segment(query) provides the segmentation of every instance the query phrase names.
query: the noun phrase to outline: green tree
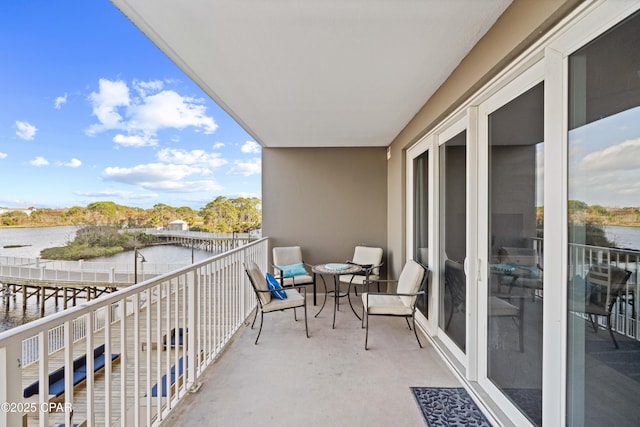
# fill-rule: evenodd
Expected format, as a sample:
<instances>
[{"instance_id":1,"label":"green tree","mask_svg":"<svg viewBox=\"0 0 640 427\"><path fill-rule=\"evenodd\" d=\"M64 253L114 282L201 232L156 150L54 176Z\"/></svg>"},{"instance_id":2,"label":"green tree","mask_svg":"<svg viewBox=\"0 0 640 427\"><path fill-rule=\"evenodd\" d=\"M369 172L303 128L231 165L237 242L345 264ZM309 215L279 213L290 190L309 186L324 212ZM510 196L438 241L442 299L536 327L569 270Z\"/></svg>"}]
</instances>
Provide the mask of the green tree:
<instances>
[{"instance_id":1,"label":"green tree","mask_svg":"<svg viewBox=\"0 0 640 427\"><path fill-rule=\"evenodd\" d=\"M93 202L87 206L87 210L90 214L94 224L113 224L117 223L117 208L115 203L110 201Z\"/></svg>"}]
</instances>

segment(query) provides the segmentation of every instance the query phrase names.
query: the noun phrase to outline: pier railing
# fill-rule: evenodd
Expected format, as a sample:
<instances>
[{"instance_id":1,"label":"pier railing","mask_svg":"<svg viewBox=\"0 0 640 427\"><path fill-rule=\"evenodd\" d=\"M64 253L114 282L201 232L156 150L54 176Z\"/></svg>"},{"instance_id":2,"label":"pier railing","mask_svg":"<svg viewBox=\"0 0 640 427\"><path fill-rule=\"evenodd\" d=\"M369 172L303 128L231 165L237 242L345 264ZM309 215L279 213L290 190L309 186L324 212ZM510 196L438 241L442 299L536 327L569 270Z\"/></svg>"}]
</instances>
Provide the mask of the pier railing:
<instances>
[{"instance_id":1,"label":"pier railing","mask_svg":"<svg viewBox=\"0 0 640 427\"><path fill-rule=\"evenodd\" d=\"M264 238L241 247L69 309L15 328L0 334L0 400L10 405L0 412L0 426L22 425L25 420L30 425L79 424L86 420L88 425L123 426L158 425L187 393L199 387L199 378L206 366L212 363L255 307L256 302L242 268L243 261L253 260L266 272L269 239ZM49 394L50 373L64 366L64 394L56 396ZM79 360L85 363L85 378L75 386L74 362ZM93 351L104 344L105 364L99 371L91 369L101 356ZM23 398L23 390L37 381L37 395Z\"/></svg>"},{"instance_id":2,"label":"pier railing","mask_svg":"<svg viewBox=\"0 0 640 427\"><path fill-rule=\"evenodd\" d=\"M185 264L165 264L141 263L137 269L133 264L112 264L105 262L44 260L39 258L26 258L0 257L0 281L12 283L12 279L18 281L48 282L54 286L56 282L86 284L109 284L120 285L133 283L137 280L141 281L181 268Z\"/></svg>"}]
</instances>

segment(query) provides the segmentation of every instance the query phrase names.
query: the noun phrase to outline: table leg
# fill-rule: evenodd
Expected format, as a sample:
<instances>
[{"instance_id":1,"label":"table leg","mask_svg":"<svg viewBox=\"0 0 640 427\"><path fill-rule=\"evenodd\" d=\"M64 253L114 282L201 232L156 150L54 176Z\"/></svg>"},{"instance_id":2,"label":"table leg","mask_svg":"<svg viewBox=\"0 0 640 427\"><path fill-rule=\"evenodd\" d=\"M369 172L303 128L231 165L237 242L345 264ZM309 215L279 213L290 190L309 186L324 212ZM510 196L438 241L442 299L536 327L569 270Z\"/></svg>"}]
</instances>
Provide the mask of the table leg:
<instances>
[{"instance_id":1,"label":"table leg","mask_svg":"<svg viewBox=\"0 0 640 427\"><path fill-rule=\"evenodd\" d=\"M335 325L336 311L338 310L339 306L339 300L340 296L339 291L339 282L338 275L334 275L334 304L333 323L333 327L331 328L335 329Z\"/></svg>"},{"instance_id":2,"label":"table leg","mask_svg":"<svg viewBox=\"0 0 640 427\"><path fill-rule=\"evenodd\" d=\"M327 299L327 293L328 295L327 289L326 282L323 275L319 275L321 278L323 282L325 290L325 296L322 305L320 309L314 317L316 317L321 313L325 306Z\"/></svg>"},{"instance_id":3,"label":"table leg","mask_svg":"<svg viewBox=\"0 0 640 427\"><path fill-rule=\"evenodd\" d=\"M349 301L350 306L352 310L356 317L360 320L362 320L361 318L356 311L354 307L350 298L350 294L351 284L348 288L347 293L347 297ZM363 291L364 293L364 290Z\"/></svg>"}]
</instances>

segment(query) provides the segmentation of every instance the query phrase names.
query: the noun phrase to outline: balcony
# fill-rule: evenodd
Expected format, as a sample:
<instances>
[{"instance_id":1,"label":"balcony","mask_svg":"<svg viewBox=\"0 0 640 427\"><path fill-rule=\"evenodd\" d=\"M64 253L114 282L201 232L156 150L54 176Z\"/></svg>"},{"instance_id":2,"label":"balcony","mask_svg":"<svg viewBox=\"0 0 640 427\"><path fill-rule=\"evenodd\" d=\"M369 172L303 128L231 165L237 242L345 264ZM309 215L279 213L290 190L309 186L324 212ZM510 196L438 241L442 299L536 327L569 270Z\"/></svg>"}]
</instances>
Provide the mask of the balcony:
<instances>
[{"instance_id":1,"label":"balcony","mask_svg":"<svg viewBox=\"0 0 640 427\"><path fill-rule=\"evenodd\" d=\"M265 272L270 248L268 237L225 253L3 333L0 338L0 401L15 404L15 411L0 413L0 425L50 426L65 423L107 426L156 425L200 425L213 419L220 425L259 425L267 422L282 425L425 425L409 387L461 387L461 382L429 339L421 333L422 350L402 319L373 318L369 339L370 351L364 351L364 331L346 303L337 314L336 328L332 330L332 299L318 317L314 317L320 306L308 305L310 339L306 338L300 312L295 323L290 312L267 313L259 345L253 345L258 330L250 330L255 299L241 266L246 259L256 261ZM630 395L637 395L637 385L632 380L638 371L617 362L638 350L637 307L628 304L632 295L637 295L638 254L627 251L622 253L603 248L573 246L571 253L572 265L580 271L587 271L590 263L611 263L633 271L632 277L618 297L612 323L621 349L616 349L606 332L606 325L601 318L597 334L587 317L575 312L571 317L583 328L589 343L585 361L591 366L588 381L626 389ZM528 349L542 327L539 318L526 318L525 339ZM601 411L608 419L625 413L626 409L614 403ZM539 291L526 301L528 317L544 295ZM103 357L94 350L104 345L104 354L115 357ZM99 369L86 369L104 359ZM356 297L356 311L362 306ZM84 368L75 367L79 360Z\"/></svg>"},{"instance_id":2,"label":"balcony","mask_svg":"<svg viewBox=\"0 0 640 427\"><path fill-rule=\"evenodd\" d=\"M411 386L461 386L459 381L425 336L420 336L425 348L419 349L412 333L401 319L373 318L370 333L370 351L364 351L364 331L347 304L338 312L335 330L331 328L331 300L318 317L314 317L320 306L308 306L310 338L305 338L303 321L293 322L290 311L265 315L265 324L259 344L253 345L257 331L249 329L255 299L242 268L244 260L254 260L266 272L269 239L265 238L185 268L156 277L134 286L5 332L0 337L0 370L5 380L0 385L0 401L13 403L12 411L0 413L0 425L41 425L78 424L116 426L147 425L183 425L192 421L197 425L214 417L220 425L258 425L270 420L281 425L381 424L423 425L420 412L410 391Z\"/></svg>"},{"instance_id":3,"label":"balcony","mask_svg":"<svg viewBox=\"0 0 640 427\"><path fill-rule=\"evenodd\" d=\"M313 317L319 307L309 306L309 340L304 336L304 324L298 311L298 323L294 322L290 311L265 315L265 323L258 345L254 345L257 329L251 330L250 325L241 327L228 348L202 377L202 386L198 393L189 395L168 419L166 425L173 426L214 424L219 425L345 426L378 425L425 426L422 415L410 390L410 386L461 387L460 383L424 335L420 335L424 348L420 349L404 320L381 317L372 318L369 334L369 350L364 351L364 331L348 305L342 305L336 319L336 328L332 330L332 312L329 303L317 318Z\"/></svg>"}]
</instances>

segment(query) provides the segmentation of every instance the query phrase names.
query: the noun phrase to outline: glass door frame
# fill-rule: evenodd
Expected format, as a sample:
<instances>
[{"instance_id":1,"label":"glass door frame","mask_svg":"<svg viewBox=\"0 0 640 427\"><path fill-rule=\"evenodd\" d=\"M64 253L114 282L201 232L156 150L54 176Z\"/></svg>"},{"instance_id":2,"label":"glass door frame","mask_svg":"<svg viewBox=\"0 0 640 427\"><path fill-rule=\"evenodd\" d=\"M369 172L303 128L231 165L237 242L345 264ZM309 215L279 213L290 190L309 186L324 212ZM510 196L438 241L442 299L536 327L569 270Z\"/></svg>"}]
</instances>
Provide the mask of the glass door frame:
<instances>
[{"instance_id":1,"label":"glass door frame","mask_svg":"<svg viewBox=\"0 0 640 427\"><path fill-rule=\"evenodd\" d=\"M428 291L429 320L420 313L416 313L418 321L426 330L429 335L437 338L456 360L460 371L465 373L465 377L475 377L475 364L469 364L469 354L475 359L475 333L466 332L466 354L438 327L440 288L440 272L444 263L440 238L441 222L439 218L441 195L440 186L441 182L439 162L440 146L461 132L467 130L466 180L467 186L466 201L467 205L466 220L466 242L467 250L465 268L467 275L466 331L474 325L475 309L475 287L467 284L474 283L476 270L473 252L476 245L475 223L476 189L476 163L475 159L476 153L474 142L477 112L473 107L451 118L406 151L406 181L407 207L406 211L407 237L406 253L408 259L413 259L414 243L413 237L414 219L413 183L414 175L413 160L429 150L429 226L429 242L428 257L431 274Z\"/></svg>"},{"instance_id":2,"label":"glass door frame","mask_svg":"<svg viewBox=\"0 0 640 427\"><path fill-rule=\"evenodd\" d=\"M425 137L406 151L406 192L407 196L406 201L406 220L407 228L406 251L407 259L414 259L415 244L414 239L414 176L415 172L414 167L414 160L428 151L428 225L428 255L427 260L430 272L427 293L429 319L425 317L422 312L416 309L416 321L425 329L429 336L433 336L436 334L437 322L437 305L433 301L437 301L438 291L434 284L434 276L433 272L434 258L434 249L433 235L435 228L434 219L434 199L432 196L435 190L433 176L433 171L436 166L434 160L435 153L434 146L434 139L432 135Z\"/></svg>"},{"instance_id":3,"label":"glass door frame","mask_svg":"<svg viewBox=\"0 0 640 427\"><path fill-rule=\"evenodd\" d=\"M488 282L491 257L489 250L489 186L489 131L488 127L489 115L543 81L545 76L544 61L539 60L520 73L512 80L493 94L478 106L478 197L477 234L478 272L477 281L478 287L477 312L477 346L478 350L477 367L477 381L481 387L510 419L515 421L515 425L528 425L529 421L511 402L489 378L487 373L488 359L488 302L489 286ZM545 144L545 152L549 144Z\"/></svg>"},{"instance_id":4,"label":"glass door frame","mask_svg":"<svg viewBox=\"0 0 640 427\"><path fill-rule=\"evenodd\" d=\"M465 217L466 235L465 239L466 251L464 266L466 275L465 338L465 351L463 352L444 330L438 326L437 335L448 350L464 368L466 378L475 376L471 368L475 365L468 363L475 358L475 335L472 330L474 323L472 319L475 317L475 286L469 286L475 281L474 268L470 263L475 243L473 216L475 201L475 149L475 145L470 137L469 129L473 129L469 122L472 115L465 110L463 114L455 117L445 123L435 134L436 152L434 157L438 166L434 173L434 188L433 198L438 201L434 213L437 218L437 227L433 236L434 244L436 248L435 259L438 267L434 274L434 281L440 290L441 273L444 269L444 244L440 239L443 232L443 223L440 219L440 214L443 201L443 187L444 179L440 165L441 150L447 142L462 132L466 130L466 213ZM436 303L439 307L439 299Z\"/></svg>"}]
</instances>

